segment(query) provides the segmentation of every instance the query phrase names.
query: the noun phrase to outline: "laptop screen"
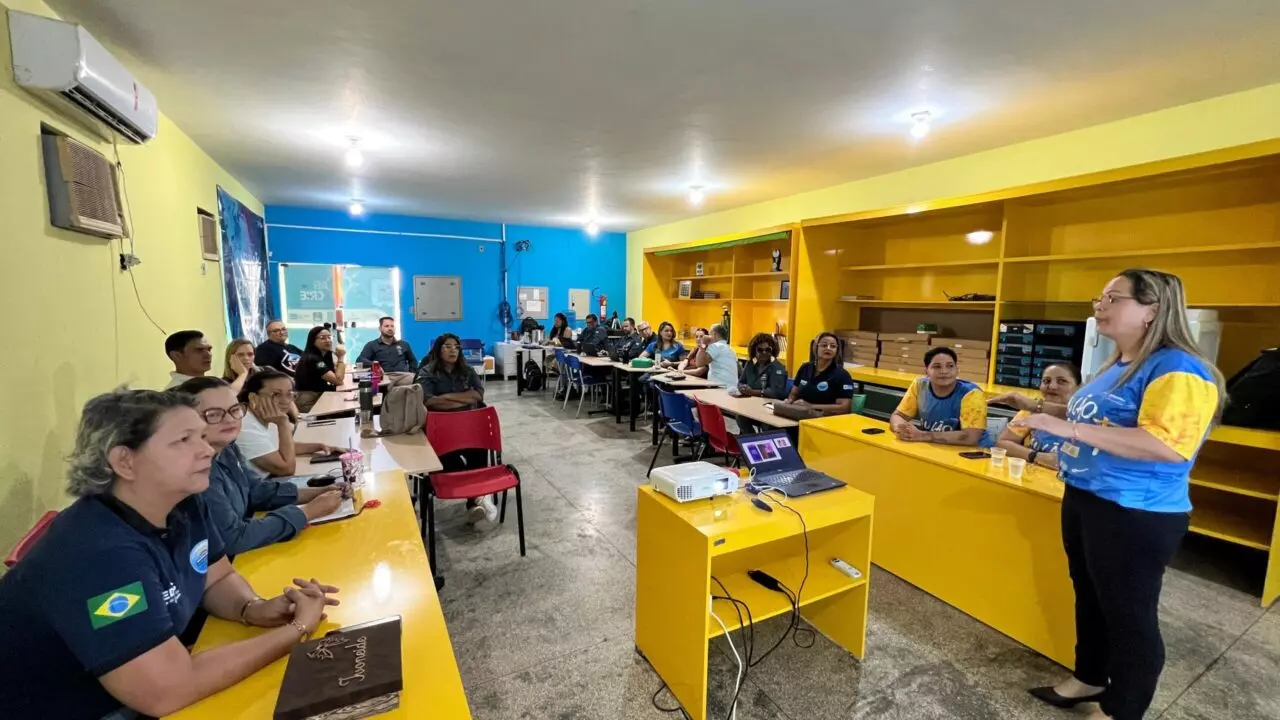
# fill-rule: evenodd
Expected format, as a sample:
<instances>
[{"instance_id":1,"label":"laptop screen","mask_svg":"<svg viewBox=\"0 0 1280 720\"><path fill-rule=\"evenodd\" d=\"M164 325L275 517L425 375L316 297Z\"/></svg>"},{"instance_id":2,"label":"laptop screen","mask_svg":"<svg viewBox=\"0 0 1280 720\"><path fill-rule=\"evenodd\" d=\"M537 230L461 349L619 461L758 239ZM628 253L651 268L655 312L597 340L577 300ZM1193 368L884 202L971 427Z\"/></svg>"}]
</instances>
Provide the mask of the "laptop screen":
<instances>
[{"instance_id":1,"label":"laptop screen","mask_svg":"<svg viewBox=\"0 0 1280 720\"><path fill-rule=\"evenodd\" d=\"M786 431L782 430L738 437L738 442L744 461L758 474L769 474L803 469L805 466Z\"/></svg>"}]
</instances>

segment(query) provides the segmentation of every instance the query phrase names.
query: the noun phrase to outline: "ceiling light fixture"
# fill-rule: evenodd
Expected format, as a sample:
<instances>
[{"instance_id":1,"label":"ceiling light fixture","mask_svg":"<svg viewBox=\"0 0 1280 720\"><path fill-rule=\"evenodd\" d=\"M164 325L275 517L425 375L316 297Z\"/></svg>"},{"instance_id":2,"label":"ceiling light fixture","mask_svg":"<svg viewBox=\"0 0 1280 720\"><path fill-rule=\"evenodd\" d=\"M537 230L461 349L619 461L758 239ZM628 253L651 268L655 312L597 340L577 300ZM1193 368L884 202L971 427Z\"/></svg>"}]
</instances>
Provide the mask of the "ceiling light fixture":
<instances>
[{"instance_id":1,"label":"ceiling light fixture","mask_svg":"<svg viewBox=\"0 0 1280 720\"><path fill-rule=\"evenodd\" d=\"M705 188L701 186L689 186L688 201L691 205L696 207L701 205L704 201L706 196Z\"/></svg>"},{"instance_id":2,"label":"ceiling light fixture","mask_svg":"<svg viewBox=\"0 0 1280 720\"><path fill-rule=\"evenodd\" d=\"M598 224L595 220L589 220L584 227L585 231L591 238L597 237L600 231L600 228Z\"/></svg>"},{"instance_id":3,"label":"ceiling light fixture","mask_svg":"<svg viewBox=\"0 0 1280 720\"><path fill-rule=\"evenodd\" d=\"M355 169L361 167L365 161L363 155L359 147L359 138L351 136L350 141L351 145L345 156L345 161L348 168Z\"/></svg>"},{"instance_id":4,"label":"ceiling light fixture","mask_svg":"<svg viewBox=\"0 0 1280 720\"><path fill-rule=\"evenodd\" d=\"M966 234L966 241L971 244L976 245L982 245L991 241L994 236L994 232L987 230L976 230Z\"/></svg>"},{"instance_id":5,"label":"ceiling light fixture","mask_svg":"<svg viewBox=\"0 0 1280 720\"><path fill-rule=\"evenodd\" d=\"M364 203L358 199L352 199L348 208L350 216L357 217L362 216L365 211Z\"/></svg>"},{"instance_id":6,"label":"ceiling light fixture","mask_svg":"<svg viewBox=\"0 0 1280 720\"><path fill-rule=\"evenodd\" d=\"M917 140L922 139L928 135L931 129L930 123L931 113L927 111L921 111L911 115L913 125L910 131L911 136Z\"/></svg>"}]
</instances>

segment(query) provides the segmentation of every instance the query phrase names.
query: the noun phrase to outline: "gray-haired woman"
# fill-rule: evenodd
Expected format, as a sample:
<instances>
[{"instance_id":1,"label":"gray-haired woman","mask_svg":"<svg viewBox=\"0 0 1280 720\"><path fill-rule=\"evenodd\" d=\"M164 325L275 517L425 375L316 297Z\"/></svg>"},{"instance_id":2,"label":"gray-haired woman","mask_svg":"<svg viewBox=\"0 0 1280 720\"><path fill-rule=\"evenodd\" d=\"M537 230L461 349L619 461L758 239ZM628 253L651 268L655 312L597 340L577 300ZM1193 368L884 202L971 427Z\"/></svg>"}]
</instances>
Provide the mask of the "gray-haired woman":
<instances>
[{"instance_id":1,"label":"gray-haired woman","mask_svg":"<svg viewBox=\"0 0 1280 720\"><path fill-rule=\"evenodd\" d=\"M178 393L122 389L93 398L84 407L69 468L69 492L78 498L58 516L28 555L0 580L0 635L12 652L0 653L0 676L14 681L0 683L0 704L11 717L124 718L167 715L238 682L278 658L316 630L336 588L300 579L280 596L264 601L231 567L200 495L208 486L213 451L201 437L206 424L194 408L194 398ZM192 655L178 639L199 607L218 617L272 629L245 640Z\"/></svg>"}]
</instances>

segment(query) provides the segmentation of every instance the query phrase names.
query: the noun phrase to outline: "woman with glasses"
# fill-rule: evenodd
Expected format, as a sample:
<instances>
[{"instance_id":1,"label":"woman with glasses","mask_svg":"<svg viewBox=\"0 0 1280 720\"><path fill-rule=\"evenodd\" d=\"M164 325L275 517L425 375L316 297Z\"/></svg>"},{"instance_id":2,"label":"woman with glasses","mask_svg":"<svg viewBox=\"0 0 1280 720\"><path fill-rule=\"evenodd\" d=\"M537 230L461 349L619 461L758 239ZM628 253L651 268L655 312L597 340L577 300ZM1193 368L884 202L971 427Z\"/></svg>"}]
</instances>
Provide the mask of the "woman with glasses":
<instances>
[{"instance_id":1,"label":"woman with glasses","mask_svg":"<svg viewBox=\"0 0 1280 720\"><path fill-rule=\"evenodd\" d=\"M303 413L310 410L322 393L333 391L343 383L346 370L346 349L340 345L335 345L332 330L323 326L315 326L309 332L303 355L297 366L295 386L298 393L296 401L299 408Z\"/></svg>"},{"instance_id":2,"label":"woman with glasses","mask_svg":"<svg viewBox=\"0 0 1280 720\"><path fill-rule=\"evenodd\" d=\"M1020 422L1032 413L1028 410L1019 410L1014 420L1018 421L1005 427L998 438L997 446L1007 449L1008 456L1022 458L1031 463L1053 470L1059 469L1058 454L1063 438L1038 430L1031 430ZM1045 402L1066 405L1081 383L1081 373L1074 364L1067 362L1057 362L1044 367L1040 383L1040 389Z\"/></svg>"},{"instance_id":3,"label":"woman with glasses","mask_svg":"<svg viewBox=\"0 0 1280 720\"><path fill-rule=\"evenodd\" d=\"M1063 542L1076 599L1076 654L1074 674L1056 686L1031 689L1035 698L1064 709L1089 701L1101 703L1091 720L1139 720L1148 709L1164 664L1164 646L1158 622L1158 605L1165 568L1187 532L1190 512L1189 471L1226 397L1221 374L1199 351L1189 329L1183 285L1177 276L1149 269L1129 269L1112 279L1093 304L1099 332L1116 343L1116 351L1096 376L1064 403L1009 394L990 400L1032 412L1016 423L1063 438L1059 452L1060 474L1066 485L1062 508Z\"/></svg>"},{"instance_id":4,"label":"woman with glasses","mask_svg":"<svg viewBox=\"0 0 1280 720\"><path fill-rule=\"evenodd\" d=\"M238 393L237 399L241 406L246 409L235 445L248 461L255 477L263 478L271 475L288 478L296 473L298 457L316 453L327 454L341 450L324 444L293 441L294 424L290 416L293 408L292 393L293 380L284 373L273 368L265 368L253 374Z\"/></svg>"},{"instance_id":5,"label":"woman with glasses","mask_svg":"<svg viewBox=\"0 0 1280 720\"><path fill-rule=\"evenodd\" d=\"M462 357L460 339L452 333L444 333L435 340L428 356L422 364L414 381L423 388L424 401L429 412L452 412L483 408L484 388L477 373ZM490 464L488 451L483 449L465 449L439 456L443 471L449 472L486 467ZM481 520L495 521L498 515L497 507L488 495L479 500L467 499L467 521L473 524Z\"/></svg>"},{"instance_id":6,"label":"woman with glasses","mask_svg":"<svg viewBox=\"0 0 1280 720\"><path fill-rule=\"evenodd\" d=\"M810 361L803 364L798 370L792 390L785 402L789 404L808 407L825 415L845 414L850 411L854 389L853 381L840 359L842 351L841 341L834 333L823 332L815 340L812 346Z\"/></svg>"},{"instance_id":7,"label":"woman with glasses","mask_svg":"<svg viewBox=\"0 0 1280 720\"><path fill-rule=\"evenodd\" d=\"M201 438L206 426L189 394L121 389L91 399L83 408L68 469L68 492L77 499L59 513L35 546L0 581L0 634L7 648L0 656L0 704L6 718L126 718L167 716L245 679L289 652L318 628L338 589L309 579L266 601L232 568L205 502L214 450ZM199 611L261 629L225 645L193 653L180 640Z\"/></svg>"},{"instance_id":8,"label":"woman with glasses","mask_svg":"<svg viewBox=\"0 0 1280 720\"><path fill-rule=\"evenodd\" d=\"M204 494L215 526L230 556L292 538L313 521L333 513L351 492L345 482L328 488L300 488L293 483L263 479L249 464L236 444L247 408L239 402L227 383L218 378L190 379L176 390L194 397L197 411L206 423L203 432L204 440L215 452L208 490ZM266 513L260 517L253 517L258 512Z\"/></svg>"},{"instance_id":9,"label":"woman with glasses","mask_svg":"<svg viewBox=\"0 0 1280 720\"><path fill-rule=\"evenodd\" d=\"M238 338L229 343L224 354L224 372L221 378L230 384L233 390L239 394L250 374L260 369L254 363L255 349L251 341L244 338Z\"/></svg>"}]
</instances>

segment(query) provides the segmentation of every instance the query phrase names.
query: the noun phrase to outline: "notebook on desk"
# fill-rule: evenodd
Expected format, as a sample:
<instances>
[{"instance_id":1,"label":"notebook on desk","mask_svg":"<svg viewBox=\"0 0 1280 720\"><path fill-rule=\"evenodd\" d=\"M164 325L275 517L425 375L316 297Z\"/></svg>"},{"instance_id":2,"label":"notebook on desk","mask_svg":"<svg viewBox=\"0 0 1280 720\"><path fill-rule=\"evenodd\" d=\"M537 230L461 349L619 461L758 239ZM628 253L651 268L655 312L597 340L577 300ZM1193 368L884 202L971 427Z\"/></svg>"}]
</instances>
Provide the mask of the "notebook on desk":
<instances>
[{"instance_id":1,"label":"notebook on desk","mask_svg":"<svg viewBox=\"0 0 1280 720\"><path fill-rule=\"evenodd\" d=\"M740 436L737 441L744 461L753 472L749 485L757 491L768 488L776 489L788 497L796 497L846 486L842 482L820 472L806 468L803 460L799 455L786 431L780 430L751 435Z\"/></svg>"}]
</instances>

